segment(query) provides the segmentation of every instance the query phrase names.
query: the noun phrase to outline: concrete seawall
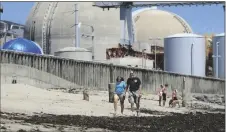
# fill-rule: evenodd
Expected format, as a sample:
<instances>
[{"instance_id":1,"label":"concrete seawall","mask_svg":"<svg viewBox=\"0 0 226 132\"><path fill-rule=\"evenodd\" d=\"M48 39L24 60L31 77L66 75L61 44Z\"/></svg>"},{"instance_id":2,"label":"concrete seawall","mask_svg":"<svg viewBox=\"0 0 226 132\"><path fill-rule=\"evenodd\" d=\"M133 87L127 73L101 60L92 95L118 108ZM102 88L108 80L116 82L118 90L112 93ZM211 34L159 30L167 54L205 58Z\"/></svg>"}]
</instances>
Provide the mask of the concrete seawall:
<instances>
[{"instance_id":1,"label":"concrete seawall","mask_svg":"<svg viewBox=\"0 0 226 132\"><path fill-rule=\"evenodd\" d=\"M6 64L13 64L22 65L34 68L41 71L49 73L73 83L89 88L93 89L106 90L108 89L108 83L115 82L116 76L121 76L127 79L129 75L130 70L133 70L136 75L141 78L143 91L148 92L155 93L160 84L169 83L169 90L178 89L180 92L182 89L183 83L183 79L185 76L186 83L186 87L190 92L195 93L203 93L220 94L224 94L225 90L225 81L223 80L216 79L191 76L177 74L173 73L169 73L161 71L156 71L138 68L134 68L121 66L116 66L111 64L107 64L94 62L84 61L80 61L56 57L44 55L40 55L30 54L15 52L5 51L1 50L1 63ZM40 78L47 79L45 76L38 74L37 77Z\"/></svg>"},{"instance_id":2,"label":"concrete seawall","mask_svg":"<svg viewBox=\"0 0 226 132\"><path fill-rule=\"evenodd\" d=\"M18 83L26 84L37 87L42 88L76 88L78 89L82 88L82 87L75 84L66 80L49 73L33 68L27 66L14 64L5 64L1 63L1 84L11 84L13 79L15 79L17 82Z\"/></svg>"}]
</instances>

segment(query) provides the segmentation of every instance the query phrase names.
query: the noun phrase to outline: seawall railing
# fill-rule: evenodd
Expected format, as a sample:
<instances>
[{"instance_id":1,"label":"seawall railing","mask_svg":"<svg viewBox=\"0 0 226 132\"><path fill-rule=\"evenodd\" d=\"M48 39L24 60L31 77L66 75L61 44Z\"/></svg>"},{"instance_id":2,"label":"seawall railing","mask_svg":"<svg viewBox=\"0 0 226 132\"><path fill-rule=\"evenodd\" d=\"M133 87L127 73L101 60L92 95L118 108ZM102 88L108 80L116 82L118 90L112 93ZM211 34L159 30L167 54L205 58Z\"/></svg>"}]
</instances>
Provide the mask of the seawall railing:
<instances>
[{"instance_id":1,"label":"seawall railing","mask_svg":"<svg viewBox=\"0 0 226 132\"><path fill-rule=\"evenodd\" d=\"M186 83L185 81L186 87L190 92L195 93L224 94L225 90L225 81L223 80L211 78L185 75L178 74L174 73L170 73L162 71L157 71L145 69L137 68L122 66L117 66L113 64L99 63L100 62L83 61L68 59L57 57L45 55L39 55L16 52L1 50L1 63L22 65L34 68L44 72L46 72L54 75L76 84L82 86L93 89L104 90L108 90L108 83L115 82L116 76L121 76L127 79L129 75L130 70L133 70L136 75L141 78L143 91L148 92L155 93L160 84L165 84L165 83L169 84L169 90L177 89L178 91L182 91L183 83L183 79L185 76ZM38 74L37 76L42 78L46 77Z\"/></svg>"}]
</instances>

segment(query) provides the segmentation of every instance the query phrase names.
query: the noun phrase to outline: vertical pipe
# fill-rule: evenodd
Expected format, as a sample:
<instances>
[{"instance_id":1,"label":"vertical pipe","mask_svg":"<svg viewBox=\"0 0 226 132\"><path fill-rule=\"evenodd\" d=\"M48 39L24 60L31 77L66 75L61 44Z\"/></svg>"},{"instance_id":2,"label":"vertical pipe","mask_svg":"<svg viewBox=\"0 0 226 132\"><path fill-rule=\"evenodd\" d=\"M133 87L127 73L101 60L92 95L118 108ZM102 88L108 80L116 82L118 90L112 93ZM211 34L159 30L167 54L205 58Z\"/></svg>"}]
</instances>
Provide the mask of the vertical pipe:
<instances>
[{"instance_id":1,"label":"vertical pipe","mask_svg":"<svg viewBox=\"0 0 226 132\"><path fill-rule=\"evenodd\" d=\"M79 31L78 18L78 4L75 4L75 28L76 36L75 34L76 38L75 37L76 40L76 47L80 47L79 40Z\"/></svg>"},{"instance_id":2,"label":"vertical pipe","mask_svg":"<svg viewBox=\"0 0 226 132\"><path fill-rule=\"evenodd\" d=\"M144 51L142 49L142 69L143 67L143 53Z\"/></svg>"},{"instance_id":3,"label":"vertical pipe","mask_svg":"<svg viewBox=\"0 0 226 132\"><path fill-rule=\"evenodd\" d=\"M156 44L154 40L155 46L155 70L157 70L156 65L157 65L156 62L157 58L156 60Z\"/></svg>"},{"instance_id":4,"label":"vertical pipe","mask_svg":"<svg viewBox=\"0 0 226 132\"><path fill-rule=\"evenodd\" d=\"M218 63L219 59L218 61L219 55L218 51L219 49L219 42L217 42L216 45L216 78L218 78Z\"/></svg>"},{"instance_id":5,"label":"vertical pipe","mask_svg":"<svg viewBox=\"0 0 226 132\"><path fill-rule=\"evenodd\" d=\"M121 38L120 42L121 44L125 44L125 40L126 34L125 36L126 32L126 18L125 20L126 12L126 8L122 7L120 7L120 23L121 31L120 40Z\"/></svg>"},{"instance_id":6,"label":"vertical pipe","mask_svg":"<svg viewBox=\"0 0 226 132\"><path fill-rule=\"evenodd\" d=\"M133 23L132 14L132 8L130 7L131 8L127 8L126 15L127 27L127 31L129 40L129 44L132 45L134 39L133 34L133 25L132 21Z\"/></svg>"},{"instance_id":7,"label":"vertical pipe","mask_svg":"<svg viewBox=\"0 0 226 132\"><path fill-rule=\"evenodd\" d=\"M145 68L148 68L146 66L147 56L145 52L145 61L144 59L145 64Z\"/></svg>"},{"instance_id":8,"label":"vertical pipe","mask_svg":"<svg viewBox=\"0 0 226 132\"><path fill-rule=\"evenodd\" d=\"M31 32L32 30L31 29L33 26L32 27L33 23L34 22L32 22L29 28L29 37L31 41Z\"/></svg>"},{"instance_id":9,"label":"vertical pipe","mask_svg":"<svg viewBox=\"0 0 226 132\"><path fill-rule=\"evenodd\" d=\"M94 36L92 34L92 60L94 60Z\"/></svg>"},{"instance_id":10,"label":"vertical pipe","mask_svg":"<svg viewBox=\"0 0 226 132\"><path fill-rule=\"evenodd\" d=\"M94 42L94 28L95 27L91 26L92 32L92 60L94 60L94 50L95 48L94 45L95 47Z\"/></svg>"},{"instance_id":11,"label":"vertical pipe","mask_svg":"<svg viewBox=\"0 0 226 132\"><path fill-rule=\"evenodd\" d=\"M1 16L3 12L3 9L1 1L0 4L0 19L1 21ZM2 47L4 43L2 43L2 39L0 43L1 44L2 44L0 47ZM1 35L2 37L2 33L1 31ZM1 39L3 38L0 38L0 40Z\"/></svg>"},{"instance_id":12,"label":"vertical pipe","mask_svg":"<svg viewBox=\"0 0 226 132\"><path fill-rule=\"evenodd\" d=\"M37 22L33 21L32 32L32 41L35 41L35 23Z\"/></svg>"},{"instance_id":13,"label":"vertical pipe","mask_svg":"<svg viewBox=\"0 0 226 132\"><path fill-rule=\"evenodd\" d=\"M80 48L80 43L81 41L80 40L81 40L81 25L83 24L81 22L78 22L78 35L76 34L76 37L78 36L78 43ZM76 42L76 45L77 45L77 42ZM76 29L77 30L77 29ZM77 39L77 38L76 38ZM77 40L76 41L77 41Z\"/></svg>"},{"instance_id":14,"label":"vertical pipe","mask_svg":"<svg viewBox=\"0 0 226 132\"><path fill-rule=\"evenodd\" d=\"M4 36L4 43L6 43L6 39L8 31L8 25Z\"/></svg>"},{"instance_id":15,"label":"vertical pipe","mask_svg":"<svg viewBox=\"0 0 226 132\"><path fill-rule=\"evenodd\" d=\"M194 43L192 43L191 48L191 75L193 75L193 47Z\"/></svg>"},{"instance_id":16,"label":"vertical pipe","mask_svg":"<svg viewBox=\"0 0 226 132\"><path fill-rule=\"evenodd\" d=\"M185 81L185 77L183 77L183 83L182 96L182 107L186 107L186 102L187 104L186 100L187 102L186 97L186 88Z\"/></svg>"}]
</instances>

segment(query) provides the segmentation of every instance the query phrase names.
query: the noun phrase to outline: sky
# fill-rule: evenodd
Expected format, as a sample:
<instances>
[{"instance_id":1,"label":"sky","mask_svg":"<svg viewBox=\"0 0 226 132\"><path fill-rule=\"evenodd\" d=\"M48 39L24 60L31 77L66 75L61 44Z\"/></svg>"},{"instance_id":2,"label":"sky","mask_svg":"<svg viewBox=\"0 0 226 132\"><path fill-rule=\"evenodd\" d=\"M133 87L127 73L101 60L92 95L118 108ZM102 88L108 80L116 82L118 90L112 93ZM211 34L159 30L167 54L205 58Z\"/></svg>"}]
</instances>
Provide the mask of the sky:
<instances>
[{"instance_id":1,"label":"sky","mask_svg":"<svg viewBox=\"0 0 226 132\"><path fill-rule=\"evenodd\" d=\"M160 9L175 13L176 14L180 16L189 23L189 24L192 28L194 33L201 34L220 33L224 32L224 14L223 7L220 5L214 5L210 6L209 5L205 6L190 6L192 7L187 6L181 7L183 6L173 7L157 7ZM7 20L22 24L25 24L27 17L28 16L31 9L34 4L34 2L2 2L2 5L4 9L4 12L1 17L2 20Z\"/></svg>"}]
</instances>

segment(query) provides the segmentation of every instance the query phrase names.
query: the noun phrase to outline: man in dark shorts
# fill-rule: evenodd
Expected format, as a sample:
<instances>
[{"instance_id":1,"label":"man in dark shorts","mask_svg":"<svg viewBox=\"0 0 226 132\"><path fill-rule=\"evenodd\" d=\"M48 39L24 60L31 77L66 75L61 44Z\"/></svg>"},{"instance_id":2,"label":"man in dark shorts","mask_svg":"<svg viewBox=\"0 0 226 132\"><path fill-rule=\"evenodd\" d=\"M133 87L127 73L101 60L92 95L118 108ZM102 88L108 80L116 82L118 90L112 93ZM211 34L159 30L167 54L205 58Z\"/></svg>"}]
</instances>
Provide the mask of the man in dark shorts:
<instances>
[{"instance_id":1,"label":"man in dark shorts","mask_svg":"<svg viewBox=\"0 0 226 132\"><path fill-rule=\"evenodd\" d=\"M129 88L129 96L128 100L129 98L129 103L131 103L131 109L133 113L134 109L133 107L135 102L137 110L137 115L139 112L140 103L141 93L141 82L139 78L134 76L133 71L131 71L130 74L130 76L127 80L126 92L127 92Z\"/></svg>"},{"instance_id":2,"label":"man in dark shorts","mask_svg":"<svg viewBox=\"0 0 226 132\"><path fill-rule=\"evenodd\" d=\"M159 106L161 106L162 97L163 93L163 90L164 86L162 85L159 86L161 87L158 93L159 99Z\"/></svg>"},{"instance_id":3,"label":"man in dark shorts","mask_svg":"<svg viewBox=\"0 0 226 132\"><path fill-rule=\"evenodd\" d=\"M165 106L166 98L167 92L168 84L165 84L165 86L162 91L163 102L163 106Z\"/></svg>"}]
</instances>

